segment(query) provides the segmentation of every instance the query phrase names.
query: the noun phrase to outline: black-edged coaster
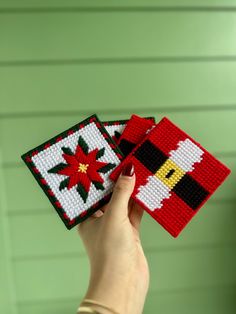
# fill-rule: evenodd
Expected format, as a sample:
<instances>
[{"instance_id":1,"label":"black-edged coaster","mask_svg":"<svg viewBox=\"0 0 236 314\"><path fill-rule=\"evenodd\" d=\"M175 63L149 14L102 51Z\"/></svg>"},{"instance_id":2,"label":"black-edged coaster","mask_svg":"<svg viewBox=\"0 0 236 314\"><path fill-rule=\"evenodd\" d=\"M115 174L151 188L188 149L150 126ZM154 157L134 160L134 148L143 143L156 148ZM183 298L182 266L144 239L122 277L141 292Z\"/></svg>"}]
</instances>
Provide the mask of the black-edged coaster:
<instances>
[{"instance_id":1,"label":"black-edged coaster","mask_svg":"<svg viewBox=\"0 0 236 314\"><path fill-rule=\"evenodd\" d=\"M96 113L84 120L22 155L21 157L28 167L54 207L67 228L70 229L90 216L109 200L114 183L109 177L110 171L120 164L123 158L123 154L105 128L103 124L98 118Z\"/></svg>"},{"instance_id":2,"label":"black-edged coaster","mask_svg":"<svg viewBox=\"0 0 236 314\"><path fill-rule=\"evenodd\" d=\"M124 119L122 120L118 120L102 121L103 124L105 128L109 134L117 144L118 142L118 141L122 134L126 126L129 119Z\"/></svg>"}]
</instances>

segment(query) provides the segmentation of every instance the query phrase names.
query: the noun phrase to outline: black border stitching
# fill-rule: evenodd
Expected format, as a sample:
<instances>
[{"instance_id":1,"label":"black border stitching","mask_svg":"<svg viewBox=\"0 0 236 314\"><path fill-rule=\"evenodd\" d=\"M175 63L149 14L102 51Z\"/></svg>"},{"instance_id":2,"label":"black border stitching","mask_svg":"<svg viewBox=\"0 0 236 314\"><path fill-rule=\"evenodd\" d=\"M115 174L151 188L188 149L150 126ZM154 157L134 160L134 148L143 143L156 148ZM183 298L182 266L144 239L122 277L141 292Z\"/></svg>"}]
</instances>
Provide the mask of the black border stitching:
<instances>
[{"instance_id":1,"label":"black border stitching","mask_svg":"<svg viewBox=\"0 0 236 314\"><path fill-rule=\"evenodd\" d=\"M75 125L60 133L36 147L21 155L21 158L25 163L44 192L60 217L61 219L69 230L79 223L85 220L95 212L102 206L106 204L109 200L112 193L108 194L92 206L78 216L71 220L69 218L63 208L60 204L59 200L55 197L54 193L50 194L49 191L51 191L43 176L39 172L37 168L31 158L38 153L43 150L52 145L66 137L70 135L70 131L76 132L82 128L90 123L95 122L98 129L101 133L111 148L116 154L120 161L124 156L123 154L113 139L112 139L102 123L96 114L93 114Z\"/></svg>"}]
</instances>

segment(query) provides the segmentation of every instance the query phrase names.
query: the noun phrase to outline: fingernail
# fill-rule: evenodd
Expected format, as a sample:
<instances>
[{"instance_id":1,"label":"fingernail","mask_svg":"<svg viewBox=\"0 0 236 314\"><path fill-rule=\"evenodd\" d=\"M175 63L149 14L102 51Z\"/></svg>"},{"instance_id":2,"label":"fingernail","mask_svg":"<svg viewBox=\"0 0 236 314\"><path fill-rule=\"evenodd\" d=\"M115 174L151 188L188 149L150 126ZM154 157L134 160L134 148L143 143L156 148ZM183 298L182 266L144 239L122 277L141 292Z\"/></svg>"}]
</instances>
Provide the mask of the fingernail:
<instances>
[{"instance_id":1,"label":"fingernail","mask_svg":"<svg viewBox=\"0 0 236 314\"><path fill-rule=\"evenodd\" d=\"M126 165L125 166L123 170L122 169L122 174L123 176L127 176L132 177L134 173L134 167L132 163L131 162Z\"/></svg>"}]
</instances>

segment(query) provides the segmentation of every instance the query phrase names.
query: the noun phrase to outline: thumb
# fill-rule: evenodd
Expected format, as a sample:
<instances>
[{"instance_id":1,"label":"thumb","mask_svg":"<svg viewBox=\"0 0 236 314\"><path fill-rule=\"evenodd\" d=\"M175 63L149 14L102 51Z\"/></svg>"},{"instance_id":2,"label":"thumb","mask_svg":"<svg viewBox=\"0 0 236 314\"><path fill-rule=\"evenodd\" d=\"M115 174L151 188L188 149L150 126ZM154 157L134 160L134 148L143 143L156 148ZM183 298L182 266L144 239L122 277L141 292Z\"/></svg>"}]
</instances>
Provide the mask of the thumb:
<instances>
[{"instance_id":1,"label":"thumb","mask_svg":"<svg viewBox=\"0 0 236 314\"><path fill-rule=\"evenodd\" d=\"M128 216L128 206L129 200L134 188L135 184L135 178L134 167L132 163L127 163L129 164L126 164L116 182L115 186L114 186L112 195L108 205L108 209L109 208L106 212L108 215L124 217Z\"/></svg>"}]
</instances>

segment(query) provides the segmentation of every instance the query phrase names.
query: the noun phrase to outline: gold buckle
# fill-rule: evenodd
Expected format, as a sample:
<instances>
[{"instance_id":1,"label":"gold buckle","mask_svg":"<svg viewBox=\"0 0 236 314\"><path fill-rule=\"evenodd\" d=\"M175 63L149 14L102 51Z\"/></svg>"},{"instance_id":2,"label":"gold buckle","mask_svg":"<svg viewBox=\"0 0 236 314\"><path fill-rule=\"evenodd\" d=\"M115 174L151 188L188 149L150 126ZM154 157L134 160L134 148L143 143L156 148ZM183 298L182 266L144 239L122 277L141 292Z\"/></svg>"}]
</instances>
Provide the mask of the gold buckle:
<instances>
[{"instance_id":1,"label":"gold buckle","mask_svg":"<svg viewBox=\"0 0 236 314\"><path fill-rule=\"evenodd\" d=\"M171 189L177 184L184 175L185 173L177 164L170 159L167 159L165 163L161 166L155 174L156 177L158 178L166 185Z\"/></svg>"}]
</instances>

